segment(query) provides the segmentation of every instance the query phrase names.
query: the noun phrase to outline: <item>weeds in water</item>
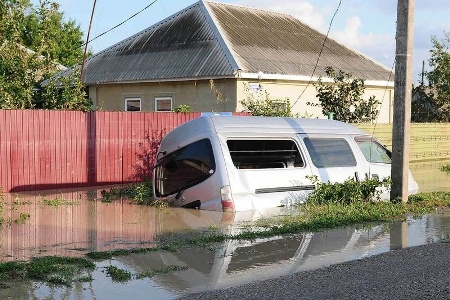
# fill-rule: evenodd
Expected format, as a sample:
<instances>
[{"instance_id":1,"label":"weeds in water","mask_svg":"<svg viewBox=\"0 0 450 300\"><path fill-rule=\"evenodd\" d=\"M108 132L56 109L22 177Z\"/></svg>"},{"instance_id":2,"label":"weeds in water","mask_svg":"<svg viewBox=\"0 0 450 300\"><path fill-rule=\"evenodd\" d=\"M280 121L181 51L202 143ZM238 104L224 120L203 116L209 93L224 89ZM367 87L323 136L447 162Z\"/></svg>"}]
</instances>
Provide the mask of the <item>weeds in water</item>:
<instances>
[{"instance_id":1,"label":"weeds in water","mask_svg":"<svg viewBox=\"0 0 450 300\"><path fill-rule=\"evenodd\" d=\"M130 272L126 270L111 265L106 268L105 272L113 281L118 282L127 282L133 279L138 279L151 278L158 275L168 274L174 272L188 269L187 267L181 266L177 266L173 265L165 266L159 269L152 269L146 272L141 273L136 275L134 275Z\"/></svg>"},{"instance_id":2,"label":"weeds in water","mask_svg":"<svg viewBox=\"0 0 450 300\"><path fill-rule=\"evenodd\" d=\"M25 224L30 218L32 216L28 213L20 213L19 217L16 219L14 221L15 224Z\"/></svg>"},{"instance_id":3,"label":"weeds in water","mask_svg":"<svg viewBox=\"0 0 450 300\"><path fill-rule=\"evenodd\" d=\"M447 173L450 173L450 164L446 164L448 165L444 165L440 167L440 170Z\"/></svg>"},{"instance_id":4,"label":"weeds in water","mask_svg":"<svg viewBox=\"0 0 450 300\"><path fill-rule=\"evenodd\" d=\"M4 221L3 214L4 200L3 189L0 185L0 225L3 224Z\"/></svg>"},{"instance_id":5,"label":"weeds in water","mask_svg":"<svg viewBox=\"0 0 450 300\"><path fill-rule=\"evenodd\" d=\"M61 196L50 199L45 199L47 198L42 197L42 202L46 205L50 206L57 207L64 205L75 205L79 204L75 201L70 201L66 200L61 194Z\"/></svg>"},{"instance_id":6,"label":"weeds in water","mask_svg":"<svg viewBox=\"0 0 450 300\"><path fill-rule=\"evenodd\" d=\"M10 262L0 263L0 279L3 284L27 279L41 281L61 285L70 286L72 282L81 281L85 281L93 277L89 274L95 269L95 264L87 259L71 257L61 257L50 256L46 257L32 258L32 260L28 262Z\"/></svg>"},{"instance_id":7,"label":"weeds in water","mask_svg":"<svg viewBox=\"0 0 450 300\"><path fill-rule=\"evenodd\" d=\"M149 181L144 181L146 182L137 183L124 186L111 188L109 191L103 190L101 192L102 197L101 201L106 202L110 202L118 199L127 198L131 200L137 204L144 205L149 205L157 207L163 207L168 205L166 203L158 200L154 200L153 193L152 183Z\"/></svg>"},{"instance_id":8,"label":"weeds in water","mask_svg":"<svg viewBox=\"0 0 450 300\"><path fill-rule=\"evenodd\" d=\"M147 248L125 249L121 249L106 251L99 251L86 253L86 256L92 259L99 260L112 259L113 257L120 256L124 256L132 254L151 252L162 251L170 251L169 248L163 247L157 247L153 248ZM170 252L174 252L176 251L172 251Z\"/></svg>"},{"instance_id":9,"label":"weeds in water","mask_svg":"<svg viewBox=\"0 0 450 300\"><path fill-rule=\"evenodd\" d=\"M113 281L118 282L126 282L131 280L132 279L132 275L131 272L127 271L111 265L111 266L106 267L106 273Z\"/></svg>"},{"instance_id":10,"label":"weeds in water","mask_svg":"<svg viewBox=\"0 0 450 300\"><path fill-rule=\"evenodd\" d=\"M187 270L188 268L189 267L182 266L168 265L170 266L165 266L160 269L153 270L153 269L143 273L137 275L135 279L151 278L155 276L160 275L166 274L178 271Z\"/></svg>"},{"instance_id":11,"label":"weeds in water","mask_svg":"<svg viewBox=\"0 0 450 300\"><path fill-rule=\"evenodd\" d=\"M19 196L19 195L16 194L14 201L11 203L13 206L30 205L31 203L32 202L28 200L22 201Z\"/></svg>"}]
</instances>

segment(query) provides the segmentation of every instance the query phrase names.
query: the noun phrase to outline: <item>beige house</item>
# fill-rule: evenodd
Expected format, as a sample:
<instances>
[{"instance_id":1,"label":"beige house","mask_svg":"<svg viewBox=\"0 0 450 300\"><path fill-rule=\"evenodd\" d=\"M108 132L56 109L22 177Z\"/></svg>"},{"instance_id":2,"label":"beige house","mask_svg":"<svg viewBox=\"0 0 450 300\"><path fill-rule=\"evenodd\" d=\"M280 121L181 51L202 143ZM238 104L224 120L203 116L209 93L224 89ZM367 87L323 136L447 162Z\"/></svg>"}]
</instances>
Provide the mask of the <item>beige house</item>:
<instances>
[{"instance_id":1,"label":"beige house","mask_svg":"<svg viewBox=\"0 0 450 300\"><path fill-rule=\"evenodd\" d=\"M325 82L331 80L326 78L325 68L329 66L352 74L354 78L364 78L367 98L373 95L381 102L379 122L388 123L392 118L393 86L391 70L367 57L344 46L288 15L252 8L202 0L144 30L96 54L86 62L83 80L89 89L89 95L98 110L127 111L169 111L181 105L189 105L192 111L242 111L241 101L253 93L266 90L272 99L289 99L295 113L323 118L320 107L308 106L306 102L317 102L314 83L320 75Z\"/></svg>"}]
</instances>

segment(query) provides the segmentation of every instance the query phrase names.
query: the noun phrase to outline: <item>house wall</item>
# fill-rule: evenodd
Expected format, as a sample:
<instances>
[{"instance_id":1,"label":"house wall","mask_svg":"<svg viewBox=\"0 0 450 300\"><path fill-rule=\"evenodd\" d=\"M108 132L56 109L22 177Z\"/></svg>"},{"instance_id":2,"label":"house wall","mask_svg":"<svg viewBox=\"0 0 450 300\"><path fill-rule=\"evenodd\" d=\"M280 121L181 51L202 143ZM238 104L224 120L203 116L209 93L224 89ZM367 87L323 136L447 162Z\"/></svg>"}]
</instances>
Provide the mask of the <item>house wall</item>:
<instances>
[{"instance_id":1,"label":"house wall","mask_svg":"<svg viewBox=\"0 0 450 300\"><path fill-rule=\"evenodd\" d=\"M102 111L125 111L125 98L141 98L141 111L155 111L155 97L172 97L172 109L182 105L189 105L191 111L242 111L245 109L240 102L245 99L258 88L266 90L272 99L289 99L292 106L293 113L301 117L326 118L323 114L321 108L307 105L307 102L319 103L316 97L316 90L314 86L305 82L276 80L217 79L212 81L207 80L197 81L124 84L90 86L90 96L97 110ZM393 87L366 86L363 98L367 99L371 96L375 96L381 103L379 107L379 115L377 123L391 123L393 112Z\"/></svg>"},{"instance_id":2,"label":"house wall","mask_svg":"<svg viewBox=\"0 0 450 300\"><path fill-rule=\"evenodd\" d=\"M236 81L233 79L217 79L210 81L211 80L176 82L146 83L120 84L99 85L90 87L90 96L97 110L102 111L125 111L125 98L141 98L141 111L155 111L155 98L162 97L172 97L172 110L180 105L190 105L190 111L236 111Z\"/></svg>"},{"instance_id":3,"label":"house wall","mask_svg":"<svg viewBox=\"0 0 450 300\"><path fill-rule=\"evenodd\" d=\"M299 82L275 80L270 81L268 80L248 80L240 79L237 86L238 88L237 94L238 102L237 110L240 111L244 110L240 101L247 98L252 91L259 86L268 92L271 99L289 99L292 106L293 114L298 113L300 117L310 117L327 118L323 115L321 107L308 106L306 102L319 103L316 97L316 90L314 86L305 82ZM368 99L372 95L382 103L379 106L379 112L378 123L392 123L393 87L388 87L366 86L365 90L364 99Z\"/></svg>"}]
</instances>

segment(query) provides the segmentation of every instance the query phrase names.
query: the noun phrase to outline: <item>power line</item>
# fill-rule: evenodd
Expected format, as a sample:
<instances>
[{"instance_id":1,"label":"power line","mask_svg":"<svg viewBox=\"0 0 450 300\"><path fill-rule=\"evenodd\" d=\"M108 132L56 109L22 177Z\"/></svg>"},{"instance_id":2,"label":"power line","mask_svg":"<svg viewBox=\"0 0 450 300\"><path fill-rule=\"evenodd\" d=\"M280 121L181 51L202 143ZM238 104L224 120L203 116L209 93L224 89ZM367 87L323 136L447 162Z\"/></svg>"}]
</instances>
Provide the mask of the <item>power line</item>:
<instances>
[{"instance_id":1,"label":"power line","mask_svg":"<svg viewBox=\"0 0 450 300\"><path fill-rule=\"evenodd\" d=\"M83 79L83 76L85 60L86 60L87 50L88 42L92 24L95 8L96 4L96 0L94 0L93 6L92 8L90 20L87 36L87 42L82 46L86 46L84 48L83 59L80 74L80 80L82 83Z\"/></svg>"},{"instance_id":2,"label":"power line","mask_svg":"<svg viewBox=\"0 0 450 300\"><path fill-rule=\"evenodd\" d=\"M96 36L90 40L88 40L85 44L81 45L84 46L90 42L91 42L102 36L119 27L135 17L147 9L159 0L155 0L142 9L125 20L118 24L106 31Z\"/></svg>"},{"instance_id":3,"label":"power line","mask_svg":"<svg viewBox=\"0 0 450 300\"><path fill-rule=\"evenodd\" d=\"M338 12L340 8L342 1L343 0L340 0L338 6L335 11L330 21L329 25L328 30L322 44L318 57L311 75L309 80L307 84L304 89L300 95L291 107L291 108L295 106L295 105L303 95L308 87L312 82L312 79L316 70L321 56L326 42L328 38L334 19Z\"/></svg>"}]
</instances>

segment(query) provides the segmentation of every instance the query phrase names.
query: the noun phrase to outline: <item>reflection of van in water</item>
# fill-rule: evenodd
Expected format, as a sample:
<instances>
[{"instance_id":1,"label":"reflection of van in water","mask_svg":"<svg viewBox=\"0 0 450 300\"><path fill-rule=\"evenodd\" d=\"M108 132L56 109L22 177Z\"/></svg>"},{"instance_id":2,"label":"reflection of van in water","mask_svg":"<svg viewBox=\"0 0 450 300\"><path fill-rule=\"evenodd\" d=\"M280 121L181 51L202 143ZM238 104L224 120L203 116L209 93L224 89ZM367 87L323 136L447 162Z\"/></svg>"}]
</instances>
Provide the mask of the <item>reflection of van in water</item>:
<instances>
[{"instance_id":1,"label":"reflection of van in water","mask_svg":"<svg viewBox=\"0 0 450 300\"><path fill-rule=\"evenodd\" d=\"M315 186L307 177L315 174L322 182L342 182L350 178L361 180L368 177L383 179L390 176L390 152L369 134L348 124L333 120L268 117L218 116L205 116L186 123L174 129L165 136L161 143L154 172L153 188L155 197L167 201L174 206L193 207L209 210L231 210L240 211L279 206L305 201L308 195ZM409 180L409 194L418 193L418 187L410 173ZM381 197L388 198L389 194L386 190Z\"/></svg>"}]
</instances>

